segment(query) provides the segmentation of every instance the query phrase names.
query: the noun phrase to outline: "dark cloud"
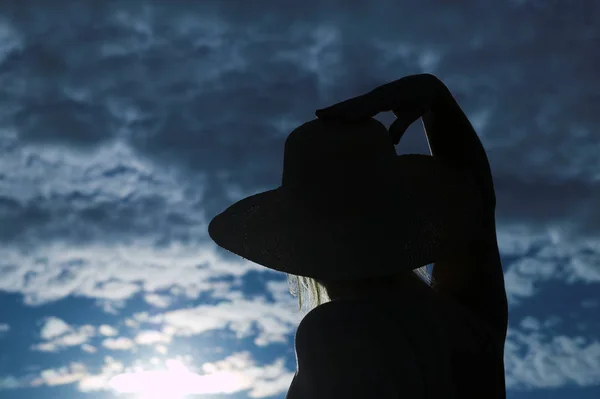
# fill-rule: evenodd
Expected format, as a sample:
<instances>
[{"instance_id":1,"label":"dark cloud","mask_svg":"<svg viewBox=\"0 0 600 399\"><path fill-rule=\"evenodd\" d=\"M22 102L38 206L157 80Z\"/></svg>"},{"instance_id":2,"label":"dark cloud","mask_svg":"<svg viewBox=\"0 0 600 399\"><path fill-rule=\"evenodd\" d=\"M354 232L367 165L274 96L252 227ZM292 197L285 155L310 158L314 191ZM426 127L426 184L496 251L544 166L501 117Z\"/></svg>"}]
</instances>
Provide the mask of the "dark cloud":
<instances>
[{"instance_id":1,"label":"dark cloud","mask_svg":"<svg viewBox=\"0 0 600 399\"><path fill-rule=\"evenodd\" d=\"M531 179L525 174L519 176L495 176L495 185L497 192L497 198L498 218L501 222L512 223L518 222L531 225L541 224L546 226L554 224L572 227L570 221L576 226L576 233L585 234L590 236L597 232L600 225L600 211L597 200L600 196L600 188L585 181L574 179L566 181L553 180Z\"/></svg>"},{"instance_id":2,"label":"dark cloud","mask_svg":"<svg viewBox=\"0 0 600 399\"><path fill-rule=\"evenodd\" d=\"M307 3L283 6L275 2L255 6L245 2L85 2L50 7L34 2L39 8L4 5L4 16L20 46L8 54L0 66L0 79L12 82L4 92L5 103L13 110L2 117L2 124L16 130L21 145L36 144L88 150L116 139L128 142L139 156L164 167L180 169L181 185L191 184L200 173L204 176L206 215L215 215L230 199L222 185L235 184L242 192L251 193L279 184L284 138L294 126L313 118L313 110L410 73L433 71L447 83L469 116L484 115L480 132L495 172L502 180L497 186L505 215L525 216L532 223L554 217L553 208L568 209L567 194L547 196L540 207L535 196L542 181L552 181L567 167L576 183L566 180L562 185L577 185L591 193L597 190L591 176L596 173L598 161L581 162L582 154L592 141L599 90L593 47L599 36L592 23L590 6L565 5L561 3L513 2L502 6L470 2L462 8L437 2L408 6L393 2L380 2L378 7L366 7L360 2ZM167 229L166 208L156 193L156 198L129 203L122 197L100 206L96 196L86 196L89 208L75 213L82 226L102 225L104 233L143 234L155 228ZM62 220L71 207L68 195L54 204L28 204L11 216L24 228L34 220ZM520 172L525 168L537 183L521 184ZM575 129L590 129L587 137L577 139L568 134ZM164 220L144 223L141 215Z\"/></svg>"}]
</instances>

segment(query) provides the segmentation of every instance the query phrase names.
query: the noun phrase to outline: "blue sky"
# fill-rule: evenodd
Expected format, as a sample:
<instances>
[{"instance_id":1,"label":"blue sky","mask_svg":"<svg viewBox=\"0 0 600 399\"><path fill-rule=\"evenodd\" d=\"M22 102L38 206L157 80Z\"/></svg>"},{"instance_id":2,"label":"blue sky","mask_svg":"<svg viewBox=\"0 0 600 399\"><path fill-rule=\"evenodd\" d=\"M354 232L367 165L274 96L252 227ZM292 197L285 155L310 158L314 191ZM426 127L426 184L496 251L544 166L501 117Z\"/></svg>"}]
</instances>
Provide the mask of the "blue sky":
<instances>
[{"instance_id":1,"label":"blue sky","mask_svg":"<svg viewBox=\"0 0 600 399\"><path fill-rule=\"evenodd\" d=\"M283 274L269 271L217 248L207 235L207 222L235 200L280 185L284 139L294 127L313 118L315 110L411 73L434 73L447 84L475 126L488 153L496 185L498 235L510 305L510 323L505 355L508 398L600 398L600 136L599 3L556 1L460 1L461 7L444 2L358 1L90 1L37 1L2 2L0 21L0 398L94 398L179 399L193 393L199 397L284 398L296 368L292 337L301 317ZM413 125L397 148L398 153L427 153L427 146L420 124ZM389 126L393 118L384 113L377 117Z\"/></svg>"}]
</instances>

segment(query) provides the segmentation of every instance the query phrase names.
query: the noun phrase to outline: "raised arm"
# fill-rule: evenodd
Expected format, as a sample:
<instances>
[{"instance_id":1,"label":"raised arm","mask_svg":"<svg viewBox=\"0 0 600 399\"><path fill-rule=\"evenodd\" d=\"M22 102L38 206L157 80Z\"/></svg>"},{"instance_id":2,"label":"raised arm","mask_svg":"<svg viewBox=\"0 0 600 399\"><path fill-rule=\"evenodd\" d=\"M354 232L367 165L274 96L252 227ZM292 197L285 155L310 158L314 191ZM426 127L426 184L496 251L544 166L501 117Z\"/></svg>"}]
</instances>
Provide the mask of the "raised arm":
<instances>
[{"instance_id":1,"label":"raised arm","mask_svg":"<svg viewBox=\"0 0 600 399\"><path fill-rule=\"evenodd\" d=\"M485 230L469 252L455 254L454 258L434 263L433 271L433 287L442 297L460 304L494 329L504 343L508 322L507 301L502 267L497 244L495 221L496 200L489 162L482 144L468 119L444 83L432 74L419 74L408 76L378 87L369 92L316 111L318 118L339 118L353 120L372 117L380 112L393 111L397 118L389 129L393 143L397 144L410 124L422 117L432 155L449 164L463 168L474 175L480 187L485 203Z\"/></svg>"},{"instance_id":2,"label":"raised arm","mask_svg":"<svg viewBox=\"0 0 600 399\"><path fill-rule=\"evenodd\" d=\"M490 165L484 147L468 119L446 86L441 83L439 93L429 110L422 118L427 138L432 155L448 163L468 169L475 175L484 198L485 208L484 232L468 253L458 254L453 258L434 263L432 275L432 286L440 295L449 300L456 301L490 325L505 340L508 322L508 308L502 266L497 243L495 220L496 199Z\"/></svg>"}]
</instances>

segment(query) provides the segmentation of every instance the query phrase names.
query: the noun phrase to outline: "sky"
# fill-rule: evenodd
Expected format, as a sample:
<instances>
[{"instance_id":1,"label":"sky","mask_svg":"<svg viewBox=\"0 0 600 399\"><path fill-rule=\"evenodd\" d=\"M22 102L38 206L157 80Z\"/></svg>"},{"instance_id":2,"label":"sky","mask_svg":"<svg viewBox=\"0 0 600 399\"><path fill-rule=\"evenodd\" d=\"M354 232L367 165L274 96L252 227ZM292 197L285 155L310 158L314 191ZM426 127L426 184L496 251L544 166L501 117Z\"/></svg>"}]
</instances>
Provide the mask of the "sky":
<instances>
[{"instance_id":1,"label":"sky","mask_svg":"<svg viewBox=\"0 0 600 399\"><path fill-rule=\"evenodd\" d=\"M233 202L280 185L284 140L294 128L314 118L314 111L407 75L425 72L435 74L448 86L478 132L490 159L497 195L497 229L509 303L509 327L505 353L507 396L514 399L600 398L600 131L600 31L598 2L548 1L421 1L203 1L26 0L0 3L0 398L172 398L284 398L296 368L292 339L302 315L282 273L271 271L220 249L208 238L207 222ZM428 153L421 123L413 124L397 148L397 153ZM376 117L389 126L394 118L388 113Z\"/></svg>"}]
</instances>

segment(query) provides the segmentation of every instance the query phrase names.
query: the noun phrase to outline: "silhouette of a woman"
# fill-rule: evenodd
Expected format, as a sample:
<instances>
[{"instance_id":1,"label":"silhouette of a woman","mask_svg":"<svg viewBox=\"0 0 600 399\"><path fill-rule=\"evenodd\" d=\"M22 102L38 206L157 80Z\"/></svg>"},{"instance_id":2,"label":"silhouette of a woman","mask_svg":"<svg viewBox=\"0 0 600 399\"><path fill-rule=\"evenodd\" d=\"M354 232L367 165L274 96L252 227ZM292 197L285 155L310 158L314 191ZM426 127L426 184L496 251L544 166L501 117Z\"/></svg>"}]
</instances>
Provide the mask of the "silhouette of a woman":
<instances>
[{"instance_id":1,"label":"silhouette of a woman","mask_svg":"<svg viewBox=\"0 0 600 399\"><path fill-rule=\"evenodd\" d=\"M432 74L411 75L378 87L367 93L315 112L318 118L295 129L286 139L282 186L238 201L212 220L208 231L219 246L264 266L287 273L302 306L302 290L308 293L311 307L296 331L295 344L298 367L286 399L383 398L506 398L503 359L508 320L508 308L495 225L495 194L489 162L476 132L446 86ZM394 148L409 125L421 117L432 156L413 154L397 156ZM397 118L388 130L372 116L390 110ZM424 269L427 264L434 264L430 281Z\"/></svg>"}]
</instances>

